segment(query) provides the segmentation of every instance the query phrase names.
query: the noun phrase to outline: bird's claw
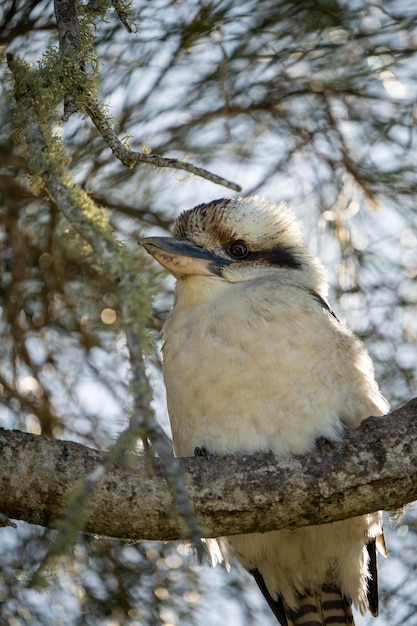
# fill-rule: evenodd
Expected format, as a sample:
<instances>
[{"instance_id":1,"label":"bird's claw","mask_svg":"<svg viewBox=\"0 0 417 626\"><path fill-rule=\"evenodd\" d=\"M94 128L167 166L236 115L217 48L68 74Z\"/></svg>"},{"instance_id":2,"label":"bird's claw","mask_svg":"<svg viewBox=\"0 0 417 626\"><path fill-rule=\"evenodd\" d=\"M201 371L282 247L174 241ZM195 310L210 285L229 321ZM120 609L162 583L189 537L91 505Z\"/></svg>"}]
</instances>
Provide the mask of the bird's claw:
<instances>
[{"instance_id":1,"label":"bird's claw","mask_svg":"<svg viewBox=\"0 0 417 626\"><path fill-rule=\"evenodd\" d=\"M194 457L204 457L208 460L212 459L211 458L211 455L207 448L203 447L198 447L197 445L194 450Z\"/></svg>"},{"instance_id":2,"label":"bird's claw","mask_svg":"<svg viewBox=\"0 0 417 626\"><path fill-rule=\"evenodd\" d=\"M321 453L323 449L323 448L327 446L328 446L333 449L333 442L323 436L320 436L315 440L316 446Z\"/></svg>"}]
</instances>

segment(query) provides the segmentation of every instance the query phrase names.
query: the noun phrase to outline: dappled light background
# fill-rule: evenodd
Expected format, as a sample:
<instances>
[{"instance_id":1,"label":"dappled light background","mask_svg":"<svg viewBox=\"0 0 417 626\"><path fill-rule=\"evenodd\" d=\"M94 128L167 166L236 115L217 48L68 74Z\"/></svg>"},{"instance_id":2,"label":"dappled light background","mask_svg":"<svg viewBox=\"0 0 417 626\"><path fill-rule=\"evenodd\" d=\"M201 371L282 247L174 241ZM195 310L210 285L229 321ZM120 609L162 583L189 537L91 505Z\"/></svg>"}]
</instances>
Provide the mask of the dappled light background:
<instances>
[{"instance_id":1,"label":"dappled light background","mask_svg":"<svg viewBox=\"0 0 417 626\"><path fill-rule=\"evenodd\" d=\"M394 408L417 395L417 182L415 134L417 83L417 8L406 0L302 1L289 0L205 1L133 0L130 11L131 34L105 2L79 2L78 9L93 38L95 58L88 59L86 71L100 74L100 95L119 137L133 149L192 162L241 185L243 194L254 193L291 204L304 224L306 239L328 268L331 285L330 301L337 312L365 342L374 360L381 387ZM105 450L127 425L132 405L126 346L113 284L97 264L88 245L76 234L42 190L33 183L25 153L17 145L6 64L2 58L0 113L0 272L0 426L76 441ZM17 529L0 529L0 623L60 624L64 613L66 624L235 624L276 623L247 574L234 568L230 573L199 564L190 547L182 543L123 543L105 538L81 537L76 549L50 572L50 588L41 592L26 585L52 538L52 532L20 523ZM61 109L57 110L55 132L64 141L72 175L110 218L114 235L137 260L137 269L156 291L151 332L156 349L148 355L148 370L155 393L154 403L163 426L167 424L158 353L159 331L172 301L173 281L140 252L138 241L142 236L167 233L179 211L235 192L184 172L138 164L131 170L119 163L88 118L73 114L64 124ZM381 617L374 623L382 626L417 624L416 517L414 507L387 533L390 558L381 563ZM4 0L0 9L0 47L37 66L48 47L58 45L53 3L45 0ZM358 624L373 624L371 617L358 619Z\"/></svg>"}]
</instances>

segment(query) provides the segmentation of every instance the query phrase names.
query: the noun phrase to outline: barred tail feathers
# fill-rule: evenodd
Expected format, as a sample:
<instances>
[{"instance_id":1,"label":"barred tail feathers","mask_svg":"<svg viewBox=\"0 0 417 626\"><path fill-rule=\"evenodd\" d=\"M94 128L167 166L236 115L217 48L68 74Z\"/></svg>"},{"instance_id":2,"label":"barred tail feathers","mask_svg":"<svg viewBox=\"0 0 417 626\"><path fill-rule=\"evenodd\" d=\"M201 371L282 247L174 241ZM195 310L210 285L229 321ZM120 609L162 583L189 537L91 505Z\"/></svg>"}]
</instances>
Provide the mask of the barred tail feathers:
<instances>
[{"instance_id":1,"label":"barred tail feathers","mask_svg":"<svg viewBox=\"0 0 417 626\"><path fill-rule=\"evenodd\" d=\"M320 591L314 594L301 596L298 610L296 612L286 608L287 626L354 626L354 622L351 605L351 601L346 599L338 588L332 585L325 584Z\"/></svg>"},{"instance_id":2,"label":"barred tail feathers","mask_svg":"<svg viewBox=\"0 0 417 626\"><path fill-rule=\"evenodd\" d=\"M354 620L352 612L351 601L344 597L341 592L335 585L329 584L324 584L321 589L313 593L308 593L299 597L299 606L296 610L292 610L279 596L276 600L270 595L268 591L262 576L258 570L251 570L251 573L254 577L260 589L281 626L354 626Z\"/></svg>"}]
</instances>

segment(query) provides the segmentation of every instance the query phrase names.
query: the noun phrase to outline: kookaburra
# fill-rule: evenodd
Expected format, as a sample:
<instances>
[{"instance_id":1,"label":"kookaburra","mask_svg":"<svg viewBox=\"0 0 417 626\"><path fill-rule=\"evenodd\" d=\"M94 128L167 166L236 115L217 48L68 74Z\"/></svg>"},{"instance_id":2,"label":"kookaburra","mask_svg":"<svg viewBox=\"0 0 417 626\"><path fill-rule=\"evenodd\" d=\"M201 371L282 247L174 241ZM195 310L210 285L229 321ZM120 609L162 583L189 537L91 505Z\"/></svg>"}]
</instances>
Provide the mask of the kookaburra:
<instances>
[{"instance_id":1,"label":"kookaburra","mask_svg":"<svg viewBox=\"0 0 417 626\"><path fill-rule=\"evenodd\" d=\"M149 237L142 242L148 252L176 278L175 303L163 329L163 369L175 456L192 456L196 448L218 455L271 451L278 456L309 453L320 439L335 441L370 415L384 415L389 408L375 381L373 365L362 343L335 317L327 303L327 281L323 265L307 249L294 216L283 204L272 204L257 196L215 200L182 213L177 220L173 237ZM377 613L376 547L385 551L379 512L333 523L291 530L235 535L207 541L214 562L236 557L253 576L282 626L353 624L352 602L363 612Z\"/></svg>"}]
</instances>

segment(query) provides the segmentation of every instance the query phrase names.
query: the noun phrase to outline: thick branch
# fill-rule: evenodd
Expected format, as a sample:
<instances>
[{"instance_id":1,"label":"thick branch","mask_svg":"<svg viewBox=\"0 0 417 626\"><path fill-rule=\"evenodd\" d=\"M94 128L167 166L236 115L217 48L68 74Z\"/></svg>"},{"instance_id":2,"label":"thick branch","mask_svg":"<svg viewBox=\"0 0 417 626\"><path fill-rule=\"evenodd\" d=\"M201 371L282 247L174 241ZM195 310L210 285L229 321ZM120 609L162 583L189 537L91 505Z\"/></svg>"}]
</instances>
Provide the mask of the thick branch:
<instances>
[{"instance_id":1,"label":"thick branch","mask_svg":"<svg viewBox=\"0 0 417 626\"><path fill-rule=\"evenodd\" d=\"M204 459L182 459L181 464L187 480L187 489L194 504L205 536L215 536L240 532L263 531L327 522L381 509L395 509L417 498L417 398L388 416L367 419L357 430L346 433L343 441L303 457L294 457L277 460L270 453L244 457L212 458L209 462ZM103 453L69 442L53 440L16 431L0 432L0 474L1 512L9 517L52 527L65 516L69 495L77 481L84 480L103 460ZM128 471L114 467L98 481L92 494L85 528L87 532L132 539L147 538L168 540L182 537L183 525L172 512L172 498L159 465L151 478L147 474L145 460L139 457L133 469Z\"/></svg>"}]
</instances>

